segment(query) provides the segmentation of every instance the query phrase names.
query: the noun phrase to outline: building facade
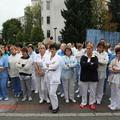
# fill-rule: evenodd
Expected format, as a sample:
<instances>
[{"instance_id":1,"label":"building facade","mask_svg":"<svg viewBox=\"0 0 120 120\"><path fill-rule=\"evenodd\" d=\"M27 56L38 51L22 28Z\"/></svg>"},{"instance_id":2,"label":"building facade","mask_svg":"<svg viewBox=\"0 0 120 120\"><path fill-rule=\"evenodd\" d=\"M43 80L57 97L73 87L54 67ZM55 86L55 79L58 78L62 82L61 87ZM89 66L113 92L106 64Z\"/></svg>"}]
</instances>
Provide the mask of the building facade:
<instances>
[{"instance_id":1,"label":"building facade","mask_svg":"<svg viewBox=\"0 0 120 120\"><path fill-rule=\"evenodd\" d=\"M61 30L64 26L64 20L62 16L61 15L61 10L64 9L65 9L64 0L37 0L40 1L41 8L42 24L42 28L44 33L45 39L47 39L51 37L52 36L55 41L61 40L62 38L60 32ZM36 0L32 0L32 5L34 5Z\"/></svg>"},{"instance_id":2,"label":"building facade","mask_svg":"<svg viewBox=\"0 0 120 120\"><path fill-rule=\"evenodd\" d=\"M39 0L31 0L31 2L32 6L33 6L39 3L41 1Z\"/></svg>"},{"instance_id":3,"label":"building facade","mask_svg":"<svg viewBox=\"0 0 120 120\"><path fill-rule=\"evenodd\" d=\"M22 26L24 26L25 22L25 17L23 16L18 18L17 18L21 23Z\"/></svg>"}]
</instances>

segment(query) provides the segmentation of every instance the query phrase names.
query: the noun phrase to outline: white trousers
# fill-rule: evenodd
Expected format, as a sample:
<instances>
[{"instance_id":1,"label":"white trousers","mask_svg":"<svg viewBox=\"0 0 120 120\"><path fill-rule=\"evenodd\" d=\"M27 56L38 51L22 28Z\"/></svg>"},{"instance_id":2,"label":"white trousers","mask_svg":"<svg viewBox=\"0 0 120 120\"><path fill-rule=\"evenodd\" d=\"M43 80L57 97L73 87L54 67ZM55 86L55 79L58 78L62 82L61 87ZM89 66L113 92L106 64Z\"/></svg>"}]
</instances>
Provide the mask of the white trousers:
<instances>
[{"instance_id":1,"label":"white trousers","mask_svg":"<svg viewBox=\"0 0 120 120\"><path fill-rule=\"evenodd\" d=\"M119 109L120 109L120 90L119 86L114 83L112 83L111 86L111 106L113 106Z\"/></svg>"},{"instance_id":2,"label":"white trousers","mask_svg":"<svg viewBox=\"0 0 120 120\"><path fill-rule=\"evenodd\" d=\"M64 82L63 83L64 91L65 99L68 99L66 100L71 99L71 100L74 99L74 85L75 87L74 83L75 85L74 81L75 83L74 79L66 79L62 81Z\"/></svg>"},{"instance_id":3,"label":"white trousers","mask_svg":"<svg viewBox=\"0 0 120 120\"><path fill-rule=\"evenodd\" d=\"M87 105L87 101L88 91L88 89L90 93L89 98L89 103L88 104L90 105L95 103L96 101L96 92L97 82L84 82L80 81L81 90L82 96L82 100L81 104L83 105Z\"/></svg>"},{"instance_id":4,"label":"white trousers","mask_svg":"<svg viewBox=\"0 0 120 120\"><path fill-rule=\"evenodd\" d=\"M58 108L58 98L56 93L58 88L58 84L49 84L48 82L47 86L49 93L50 100L52 107L53 111L54 110Z\"/></svg>"},{"instance_id":5,"label":"white trousers","mask_svg":"<svg viewBox=\"0 0 120 120\"><path fill-rule=\"evenodd\" d=\"M35 73L35 72L32 73L31 86L31 90L35 90L38 91L38 79Z\"/></svg>"},{"instance_id":6,"label":"white trousers","mask_svg":"<svg viewBox=\"0 0 120 120\"><path fill-rule=\"evenodd\" d=\"M46 79L45 81L44 77L38 77L38 86L39 98L43 100L48 100L48 93Z\"/></svg>"},{"instance_id":7,"label":"white trousers","mask_svg":"<svg viewBox=\"0 0 120 120\"><path fill-rule=\"evenodd\" d=\"M101 102L102 98L104 94L104 84L106 73L105 75L106 71L104 74L103 70L102 72L99 72L98 76L99 74L98 78L99 76L99 80L97 84L96 98L97 102Z\"/></svg>"}]
</instances>

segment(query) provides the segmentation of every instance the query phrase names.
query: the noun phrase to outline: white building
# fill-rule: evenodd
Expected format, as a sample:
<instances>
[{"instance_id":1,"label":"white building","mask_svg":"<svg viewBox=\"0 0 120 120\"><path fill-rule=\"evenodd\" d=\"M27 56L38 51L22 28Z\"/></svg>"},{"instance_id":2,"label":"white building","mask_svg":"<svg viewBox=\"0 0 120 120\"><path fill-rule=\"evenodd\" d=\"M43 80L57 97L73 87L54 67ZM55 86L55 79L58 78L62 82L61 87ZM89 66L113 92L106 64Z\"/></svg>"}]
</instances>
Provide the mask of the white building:
<instances>
[{"instance_id":1,"label":"white building","mask_svg":"<svg viewBox=\"0 0 120 120\"><path fill-rule=\"evenodd\" d=\"M25 22L25 17L23 16L18 18L17 18L21 23L22 26L24 26Z\"/></svg>"},{"instance_id":2,"label":"white building","mask_svg":"<svg viewBox=\"0 0 120 120\"><path fill-rule=\"evenodd\" d=\"M39 3L41 1L39 0L31 0L32 6L33 6Z\"/></svg>"},{"instance_id":3,"label":"white building","mask_svg":"<svg viewBox=\"0 0 120 120\"><path fill-rule=\"evenodd\" d=\"M40 0L41 8L42 22L42 26L45 38L46 39L48 39L51 35L55 41L57 41L61 39L61 35L60 32L61 30L64 26L64 20L62 16L61 15L61 10L65 8L64 1L65 0ZM33 1L35 2L36 0L32 0L33 5L34 4Z\"/></svg>"}]
</instances>

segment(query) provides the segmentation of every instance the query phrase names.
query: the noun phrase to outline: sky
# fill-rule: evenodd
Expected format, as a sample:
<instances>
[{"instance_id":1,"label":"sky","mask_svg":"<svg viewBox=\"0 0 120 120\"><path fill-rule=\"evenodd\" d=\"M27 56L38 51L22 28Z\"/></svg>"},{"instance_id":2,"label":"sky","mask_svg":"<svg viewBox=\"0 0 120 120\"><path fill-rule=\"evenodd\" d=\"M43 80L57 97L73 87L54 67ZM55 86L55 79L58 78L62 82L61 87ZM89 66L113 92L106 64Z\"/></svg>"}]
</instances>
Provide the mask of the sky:
<instances>
[{"instance_id":1,"label":"sky","mask_svg":"<svg viewBox=\"0 0 120 120\"><path fill-rule=\"evenodd\" d=\"M16 18L20 17L24 15L24 8L29 5L31 5L31 0L0 0L0 31L2 28L2 24L7 20L12 18Z\"/></svg>"}]
</instances>

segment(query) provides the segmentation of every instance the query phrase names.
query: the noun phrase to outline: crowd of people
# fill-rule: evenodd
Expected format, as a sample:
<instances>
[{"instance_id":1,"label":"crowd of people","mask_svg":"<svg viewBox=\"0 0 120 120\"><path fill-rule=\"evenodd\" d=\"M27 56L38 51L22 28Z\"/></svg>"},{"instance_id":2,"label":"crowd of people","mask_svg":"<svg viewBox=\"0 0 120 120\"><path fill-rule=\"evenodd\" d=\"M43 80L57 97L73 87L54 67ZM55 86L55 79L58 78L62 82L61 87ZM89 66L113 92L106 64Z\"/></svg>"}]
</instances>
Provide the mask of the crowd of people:
<instances>
[{"instance_id":1,"label":"crowd of people","mask_svg":"<svg viewBox=\"0 0 120 120\"><path fill-rule=\"evenodd\" d=\"M9 100L8 93L7 84L10 79L12 83L13 95L21 100L22 102L27 101L32 101L32 90L34 93L38 93L39 101L40 105L45 102L50 104L49 108L53 113L57 113L59 110L59 100L57 95L60 94L65 100L66 105L70 102L76 103L77 102L75 98L75 94L76 92L79 99L81 97L80 109L84 109L87 104L91 110L96 110L96 104L101 104L107 81L109 84L111 89L110 100L110 105L107 106L112 110L120 110L120 93L119 95L120 89L120 44L116 45L113 52L108 48L110 48L108 44L101 40L95 48L95 47L91 41L86 42L84 49L83 44L79 43L75 44L67 43L69 44L61 43L60 47L51 41L46 45L42 43L39 43L37 49L35 50L33 45L30 44L23 48L21 44L11 45L9 46L5 45L5 46L1 45L0 48L0 101L2 100L6 101Z\"/></svg>"}]
</instances>

